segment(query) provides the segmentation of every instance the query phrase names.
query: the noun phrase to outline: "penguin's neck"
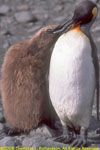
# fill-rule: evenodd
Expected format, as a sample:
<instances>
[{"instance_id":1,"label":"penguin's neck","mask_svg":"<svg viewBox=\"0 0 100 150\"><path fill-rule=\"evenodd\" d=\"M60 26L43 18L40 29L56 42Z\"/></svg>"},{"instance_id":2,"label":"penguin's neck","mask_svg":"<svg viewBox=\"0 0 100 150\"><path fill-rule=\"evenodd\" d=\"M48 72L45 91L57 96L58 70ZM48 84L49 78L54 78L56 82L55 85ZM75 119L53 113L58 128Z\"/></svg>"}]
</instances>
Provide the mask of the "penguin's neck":
<instances>
[{"instance_id":1,"label":"penguin's neck","mask_svg":"<svg viewBox=\"0 0 100 150\"><path fill-rule=\"evenodd\" d=\"M91 24L87 24L89 25L80 26L80 25L75 27L70 30L70 31L73 30L77 31L78 32L83 33L87 36L89 37L90 35L90 30Z\"/></svg>"},{"instance_id":2,"label":"penguin's neck","mask_svg":"<svg viewBox=\"0 0 100 150\"><path fill-rule=\"evenodd\" d=\"M73 28L69 31L77 30L75 31L82 33L81 27L79 26L77 26Z\"/></svg>"},{"instance_id":3,"label":"penguin's neck","mask_svg":"<svg viewBox=\"0 0 100 150\"><path fill-rule=\"evenodd\" d=\"M81 28L81 29L88 37L91 36L90 31L91 25L92 27L93 22L90 23L86 25L82 25Z\"/></svg>"}]
</instances>

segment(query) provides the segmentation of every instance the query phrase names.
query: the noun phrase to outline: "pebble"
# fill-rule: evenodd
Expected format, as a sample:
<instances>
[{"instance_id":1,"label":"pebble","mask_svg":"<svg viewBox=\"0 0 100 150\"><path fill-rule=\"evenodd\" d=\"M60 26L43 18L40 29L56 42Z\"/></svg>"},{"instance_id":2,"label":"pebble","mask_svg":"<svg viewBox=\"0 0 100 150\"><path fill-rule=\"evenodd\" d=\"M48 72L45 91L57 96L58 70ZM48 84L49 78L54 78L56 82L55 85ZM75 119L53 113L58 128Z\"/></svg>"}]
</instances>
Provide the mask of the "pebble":
<instances>
[{"instance_id":1,"label":"pebble","mask_svg":"<svg viewBox=\"0 0 100 150\"><path fill-rule=\"evenodd\" d=\"M28 10L29 9L28 5L22 5L17 7L17 11Z\"/></svg>"},{"instance_id":2,"label":"pebble","mask_svg":"<svg viewBox=\"0 0 100 150\"><path fill-rule=\"evenodd\" d=\"M0 122L3 123L4 121L4 116L3 111L4 110L0 111Z\"/></svg>"},{"instance_id":3,"label":"pebble","mask_svg":"<svg viewBox=\"0 0 100 150\"><path fill-rule=\"evenodd\" d=\"M100 30L100 26L97 26L91 30L94 32L99 32Z\"/></svg>"},{"instance_id":4,"label":"pebble","mask_svg":"<svg viewBox=\"0 0 100 150\"><path fill-rule=\"evenodd\" d=\"M34 15L38 18L39 21L43 22L47 20L48 20L49 16L47 12L46 14L46 11L42 10L40 14L38 11L38 8L37 10L33 10L32 13Z\"/></svg>"},{"instance_id":5,"label":"pebble","mask_svg":"<svg viewBox=\"0 0 100 150\"><path fill-rule=\"evenodd\" d=\"M100 36L97 40L97 42L99 42L100 44Z\"/></svg>"},{"instance_id":6,"label":"pebble","mask_svg":"<svg viewBox=\"0 0 100 150\"><path fill-rule=\"evenodd\" d=\"M30 131L30 136L34 136L36 134L36 130L34 129Z\"/></svg>"},{"instance_id":7,"label":"pebble","mask_svg":"<svg viewBox=\"0 0 100 150\"><path fill-rule=\"evenodd\" d=\"M36 138L27 138L23 140L22 145L24 147L33 147L38 149L38 148L42 147L46 147L50 148L51 147L59 147L60 148L69 146L66 144L59 143L57 142L53 142L55 141L48 139L50 140L46 140L43 138L38 138L40 137Z\"/></svg>"},{"instance_id":8,"label":"pebble","mask_svg":"<svg viewBox=\"0 0 100 150\"><path fill-rule=\"evenodd\" d=\"M42 139L38 138L34 140L33 143L32 147L36 148L35 147L38 149L45 148L43 147L50 148L55 148L55 149L59 148L63 149L65 146L66 150L69 145L67 144L66 144L55 142L54 141L49 139L50 140L45 140L41 138Z\"/></svg>"},{"instance_id":9,"label":"pebble","mask_svg":"<svg viewBox=\"0 0 100 150\"><path fill-rule=\"evenodd\" d=\"M9 45L10 44L6 41L3 45L4 50L5 49L8 49Z\"/></svg>"},{"instance_id":10,"label":"pebble","mask_svg":"<svg viewBox=\"0 0 100 150\"><path fill-rule=\"evenodd\" d=\"M0 131L3 130L4 127L2 123L0 123Z\"/></svg>"},{"instance_id":11,"label":"pebble","mask_svg":"<svg viewBox=\"0 0 100 150\"><path fill-rule=\"evenodd\" d=\"M17 22L22 23L33 22L37 22L37 18L30 13L30 11L23 11L15 13L15 18Z\"/></svg>"},{"instance_id":12,"label":"pebble","mask_svg":"<svg viewBox=\"0 0 100 150\"><path fill-rule=\"evenodd\" d=\"M29 29L28 30L29 33L33 33L33 34L37 32L38 30L39 32L40 26L34 26L33 28Z\"/></svg>"},{"instance_id":13,"label":"pebble","mask_svg":"<svg viewBox=\"0 0 100 150\"><path fill-rule=\"evenodd\" d=\"M0 141L3 137L4 138L5 135L4 130L4 126L1 122L0 124ZM1 120L0 119L0 121L1 121Z\"/></svg>"},{"instance_id":14,"label":"pebble","mask_svg":"<svg viewBox=\"0 0 100 150\"><path fill-rule=\"evenodd\" d=\"M22 146L25 147L32 147L33 143L34 143L34 139L32 138L25 138L22 143Z\"/></svg>"},{"instance_id":15,"label":"pebble","mask_svg":"<svg viewBox=\"0 0 100 150\"><path fill-rule=\"evenodd\" d=\"M0 14L1 16L5 15L9 12L10 8L8 6L4 5L3 5L1 6L0 7Z\"/></svg>"},{"instance_id":16,"label":"pebble","mask_svg":"<svg viewBox=\"0 0 100 150\"><path fill-rule=\"evenodd\" d=\"M29 138L25 135L27 134L20 134L22 135L18 135L14 137L22 143L22 142L26 137Z\"/></svg>"},{"instance_id":17,"label":"pebble","mask_svg":"<svg viewBox=\"0 0 100 150\"><path fill-rule=\"evenodd\" d=\"M5 137L1 140L0 141L0 146L12 147L15 146L17 141L16 142L15 138L11 137Z\"/></svg>"},{"instance_id":18,"label":"pebble","mask_svg":"<svg viewBox=\"0 0 100 150\"><path fill-rule=\"evenodd\" d=\"M50 137L54 136L54 134L53 130L48 127L49 126L44 125L40 126L40 127L36 129L36 133L40 133L46 136Z\"/></svg>"}]
</instances>

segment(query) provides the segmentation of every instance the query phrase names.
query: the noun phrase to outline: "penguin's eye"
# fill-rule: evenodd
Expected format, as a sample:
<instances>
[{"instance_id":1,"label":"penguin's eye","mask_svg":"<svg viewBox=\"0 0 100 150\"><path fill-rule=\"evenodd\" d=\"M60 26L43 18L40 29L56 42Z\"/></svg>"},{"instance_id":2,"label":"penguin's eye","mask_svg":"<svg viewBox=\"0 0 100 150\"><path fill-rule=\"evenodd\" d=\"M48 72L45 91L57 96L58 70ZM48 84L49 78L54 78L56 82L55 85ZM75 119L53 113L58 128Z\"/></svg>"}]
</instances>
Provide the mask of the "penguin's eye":
<instances>
[{"instance_id":1,"label":"penguin's eye","mask_svg":"<svg viewBox=\"0 0 100 150\"><path fill-rule=\"evenodd\" d=\"M93 19L96 18L98 11L97 7L94 7L92 10Z\"/></svg>"}]
</instances>

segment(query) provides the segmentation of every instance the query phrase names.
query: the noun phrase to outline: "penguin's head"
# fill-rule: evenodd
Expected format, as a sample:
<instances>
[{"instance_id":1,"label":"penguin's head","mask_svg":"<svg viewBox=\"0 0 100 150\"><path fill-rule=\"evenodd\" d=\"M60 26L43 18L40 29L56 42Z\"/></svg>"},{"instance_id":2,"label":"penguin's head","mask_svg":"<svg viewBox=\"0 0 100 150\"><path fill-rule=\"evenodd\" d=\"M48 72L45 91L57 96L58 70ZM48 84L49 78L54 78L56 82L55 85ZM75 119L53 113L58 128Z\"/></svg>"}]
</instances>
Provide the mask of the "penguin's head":
<instances>
[{"instance_id":1,"label":"penguin's head","mask_svg":"<svg viewBox=\"0 0 100 150\"><path fill-rule=\"evenodd\" d=\"M98 8L97 8L96 4L92 3L94 2L88 1L84 1L80 3L76 8L74 12L74 15L72 19L74 24L75 25L79 24L80 25L85 25L92 22L96 17L98 12Z\"/></svg>"},{"instance_id":2,"label":"penguin's head","mask_svg":"<svg viewBox=\"0 0 100 150\"><path fill-rule=\"evenodd\" d=\"M67 21L63 24L59 26L53 31L50 32L55 33L59 33L57 32L62 33L67 32L69 30L77 26L84 26L88 24L92 24L94 21L96 17L98 12L98 8L96 4L91 1L85 0L87 1L84 1L78 4L74 12L74 14L71 20Z\"/></svg>"}]
</instances>

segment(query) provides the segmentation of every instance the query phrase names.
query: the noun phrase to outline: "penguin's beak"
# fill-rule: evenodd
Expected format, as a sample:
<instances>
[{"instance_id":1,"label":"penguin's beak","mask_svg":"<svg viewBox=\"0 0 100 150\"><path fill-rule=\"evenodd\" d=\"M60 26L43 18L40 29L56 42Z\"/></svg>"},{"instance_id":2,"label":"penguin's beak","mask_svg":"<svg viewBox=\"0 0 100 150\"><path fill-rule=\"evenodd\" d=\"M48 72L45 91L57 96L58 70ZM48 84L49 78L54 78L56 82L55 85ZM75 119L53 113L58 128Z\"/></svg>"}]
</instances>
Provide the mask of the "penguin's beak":
<instances>
[{"instance_id":1,"label":"penguin's beak","mask_svg":"<svg viewBox=\"0 0 100 150\"><path fill-rule=\"evenodd\" d=\"M81 23L77 21L72 18L72 19L67 21L61 25L60 25L53 30L52 29L47 31L47 32L55 34L59 33L60 34L64 33L77 26Z\"/></svg>"}]
</instances>

